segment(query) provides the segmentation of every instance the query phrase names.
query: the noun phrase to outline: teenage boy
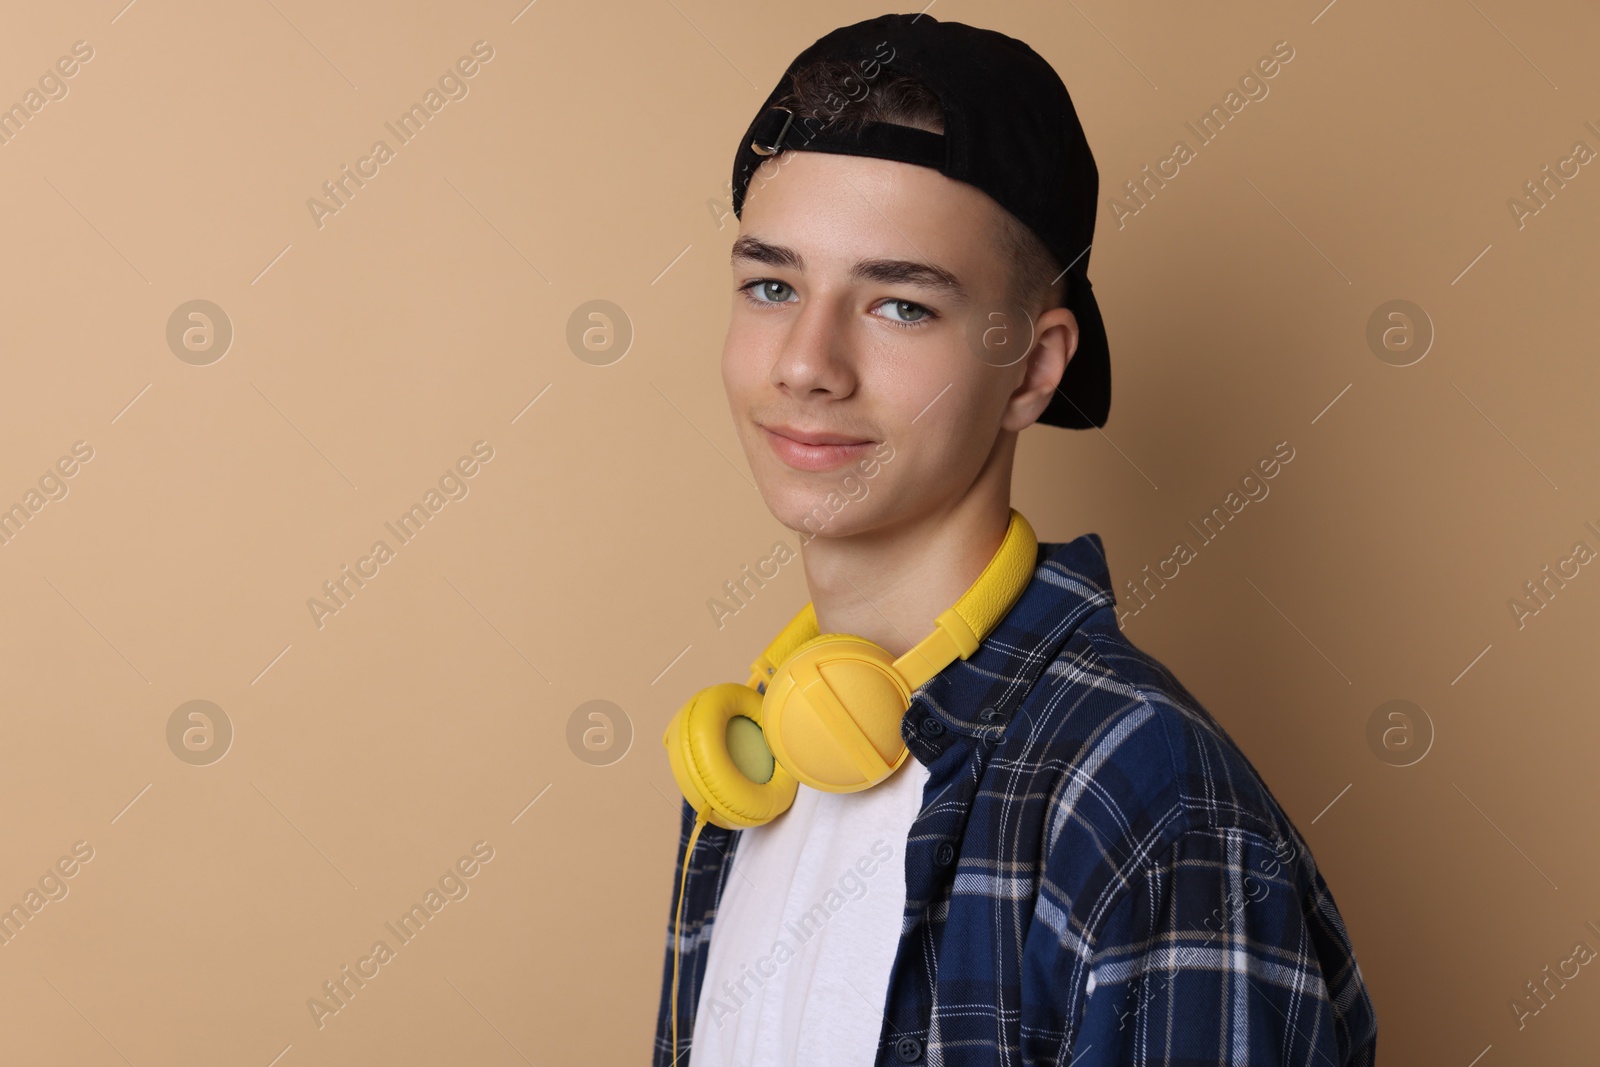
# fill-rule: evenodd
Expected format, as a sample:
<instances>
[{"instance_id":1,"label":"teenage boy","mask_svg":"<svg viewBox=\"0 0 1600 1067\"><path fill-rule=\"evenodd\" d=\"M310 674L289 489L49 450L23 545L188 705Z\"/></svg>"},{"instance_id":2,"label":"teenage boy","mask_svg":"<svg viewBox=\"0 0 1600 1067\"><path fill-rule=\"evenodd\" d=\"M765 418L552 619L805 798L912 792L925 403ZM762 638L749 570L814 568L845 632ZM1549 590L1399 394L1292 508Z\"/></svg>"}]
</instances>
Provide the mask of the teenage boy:
<instances>
[{"instance_id":1,"label":"teenage boy","mask_svg":"<svg viewBox=\"0 0 1600 1067\"><path fill-rule=\"evenodd\" d=\"M753 664L750 682L706 688L676 714L663 739L684 803L654 1064L720 1065L1371 1065L1376 1018L1339 912L1303 838L1225 730L1162 665L1122 636L1099 535L1042 545L1009 500L1017 433L1035 422L1078 429L1104 425L1110 397L1107 339L1087 276L1098 172L1064 85L1049 65L1019 40L925 15L888 15L832 32L797 57L740 140L734 171L733 306L721 365L732 416L766 507L801 539L810 602Z\"/></svg>"}]
</instances>

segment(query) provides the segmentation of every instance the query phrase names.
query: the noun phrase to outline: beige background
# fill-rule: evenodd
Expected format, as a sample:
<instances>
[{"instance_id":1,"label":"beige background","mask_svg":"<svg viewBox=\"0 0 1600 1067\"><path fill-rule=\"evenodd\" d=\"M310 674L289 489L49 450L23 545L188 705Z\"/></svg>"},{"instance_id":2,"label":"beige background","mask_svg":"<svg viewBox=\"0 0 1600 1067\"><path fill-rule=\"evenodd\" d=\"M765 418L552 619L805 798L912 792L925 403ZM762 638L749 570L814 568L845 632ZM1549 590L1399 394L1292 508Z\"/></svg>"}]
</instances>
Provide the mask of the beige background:
<instances>
[{"instance_id":1,"label":"beige background","mask_svg":"<svg viewBox=\"0 0 1600 1067\"><path fill-rule=\"evenodd\" d=\"M807 595L796 565L718 631L706 601L783 535L750 484L717 376L733 226L716 223L736 136L792 55L832 26L880 13L873 5L651 0L622 4L109 3L5 6L0 103L18 101L81 39L94 55L0 152L4 377L0 393L0 507L17 503L81 440L94 455L0 552L5 683L0 904L18 903L78 840L94 855L0 952L0 1062L100 1064L641 1063L650 1055L670 899L678 798L657 738L696 687L742 676L748 661ZM1596 13L1581 3L1266 4L944 3L931 14L1012 32L1055 62L1071 89L1099 163L1103 198L1091 273L1110 329L1116 399L1104 433L1035 428L1023 434L1015 500L1048 542L1100 533L1120 594L1282 440L1295 460L1125 628L1183 679L1240 742L1311 843L1347 920L1380 1015L1383 1063L1543 1064L1592 1058L1600 980L1588 966L1519 1030L1509 1002L1581 942L1600 949L1593 721L1600 568L1587 567L1519 630L1507 602L1600 525L1594 334L1582 298L1595 292L1600 165L1589 164L1519 229L1506 201L1583 141L1600 150ZM468 888L319 1030L305 1003L480 840L495 850ZM1296 58L1120 230L1107 202L1283 39ZM319 629L306 602L356 560L478 440L494 449L467 488ZM305 203L376 140L480 39L494 59L320 229ZM596 367L568 350L567 318L592 298L622 307L635 334L624 359ZM1420 305L1437 335L1419 363L1390 366L1366 342L1369 316L1396 298ZM191 366L167 346L168 317L195 298L220 305L235 330L223 359ZM167 745L173 710L197 698L220 706L236 732L221 761L190 766ZM1366 740L1373 711L1394 698L1421 705L1434 735L1421 762L1393 767ZM609 766L583 763L566 740L574 709L600 698L625 710L634 740Z\"/></svg>"}]
</instances>

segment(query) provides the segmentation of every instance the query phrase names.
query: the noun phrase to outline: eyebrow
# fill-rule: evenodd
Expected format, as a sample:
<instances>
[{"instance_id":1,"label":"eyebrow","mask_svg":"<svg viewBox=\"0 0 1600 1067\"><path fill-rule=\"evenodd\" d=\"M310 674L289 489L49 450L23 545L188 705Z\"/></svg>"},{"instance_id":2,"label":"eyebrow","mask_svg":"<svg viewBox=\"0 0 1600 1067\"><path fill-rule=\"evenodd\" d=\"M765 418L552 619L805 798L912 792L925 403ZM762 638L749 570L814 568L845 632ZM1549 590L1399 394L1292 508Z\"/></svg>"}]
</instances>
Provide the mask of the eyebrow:
<instances>
[{"instance_id":1,"label":"eyebrow","mask_svg":"<svg viewBox=\"0 0 1600 1067\"><path fill-rule=\"evenodd\" d=\"M853 279L889 284L902 284L946 292L958 298L966 297L966 288L955 274L932 263L882 258L857 261L849 271ZM793 249L746 235L738 238L732 248L732 261L745 260L800 271L804 271L804 259Z\"/></svg>"}]
</instances>

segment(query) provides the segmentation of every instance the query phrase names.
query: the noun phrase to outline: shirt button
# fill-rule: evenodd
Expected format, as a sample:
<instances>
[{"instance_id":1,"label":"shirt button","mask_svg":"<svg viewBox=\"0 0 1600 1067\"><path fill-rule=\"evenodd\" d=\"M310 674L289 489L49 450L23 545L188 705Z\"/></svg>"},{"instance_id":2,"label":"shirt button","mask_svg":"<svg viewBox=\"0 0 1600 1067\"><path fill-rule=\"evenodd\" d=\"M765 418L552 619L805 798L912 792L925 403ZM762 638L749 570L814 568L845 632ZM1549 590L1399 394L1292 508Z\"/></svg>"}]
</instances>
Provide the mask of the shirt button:
<instances>
[{"instance_id":1,"label":"shirt button","mask_svg":"<svg viewBox=\"0 0 1600 1067\"><path fill-rule=\"evenodd\" d=\"M937 717L930 715L922 720L920 727L922 735L926 738L935 738L943 734L945 728L943 724Z\"/></svg>"},{"instance_id":2,"label":"shirt button","mask_svg":"<svg viewBox=\"0 0 1600 1067\"><path fill-rule=\"evenodd\" d=\"M954 846L948 841L940 843L935 854L935 862L940 866L949 866L954 860L956 855Z\"/></svg>"},{"instance_id":3,"label":"shirt button","mask_svg":"<svg viewBox=\"0 0 1600 1067\"><path fill-rule=\"evenodd\" d=\"M905 1036L898 1039L895 1045L895 1053L903 1063L913 1063L921 1058L922 1050L922 1044L917 1038Z\"/></svg>"}]
</instances>

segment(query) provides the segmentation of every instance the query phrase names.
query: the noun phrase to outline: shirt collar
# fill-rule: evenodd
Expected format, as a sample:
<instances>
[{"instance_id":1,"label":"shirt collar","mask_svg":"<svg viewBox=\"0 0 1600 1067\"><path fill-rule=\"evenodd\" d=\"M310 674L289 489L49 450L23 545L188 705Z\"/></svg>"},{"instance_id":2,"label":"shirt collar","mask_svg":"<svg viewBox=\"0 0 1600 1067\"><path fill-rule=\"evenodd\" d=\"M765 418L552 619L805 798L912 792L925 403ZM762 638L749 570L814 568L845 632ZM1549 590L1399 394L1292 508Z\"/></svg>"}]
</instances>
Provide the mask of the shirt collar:
<instances>
[{"instance_id":1,"label":"shirt collar","mask_svg":"<svg viewBox=\"0 0 1600 1067\"><path fill-rule=\"evenodd\" d=\"M900 728L913 755L927 765L962 738L976 738L1001 733L1033 685L1085 619L1098 610L1116 604L1101 538L1091 531L1067 543L1040 543L1034 575L1016 603L970 657L954 662L917 690Z\"/></svg>"}]
</instances>

